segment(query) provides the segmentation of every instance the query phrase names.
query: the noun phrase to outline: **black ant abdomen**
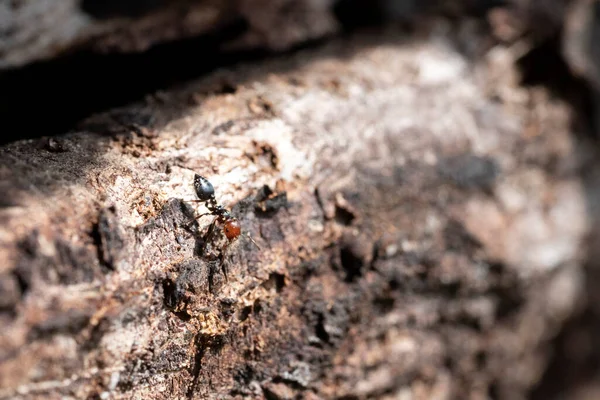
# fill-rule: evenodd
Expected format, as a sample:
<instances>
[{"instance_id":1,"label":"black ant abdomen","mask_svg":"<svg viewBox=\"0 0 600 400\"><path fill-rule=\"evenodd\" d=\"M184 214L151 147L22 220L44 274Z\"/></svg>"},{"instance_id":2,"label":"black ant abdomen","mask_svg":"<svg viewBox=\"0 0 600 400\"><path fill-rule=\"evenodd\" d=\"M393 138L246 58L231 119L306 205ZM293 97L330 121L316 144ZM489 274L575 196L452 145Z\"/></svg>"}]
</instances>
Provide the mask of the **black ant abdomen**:
<instances>
[{"instance_id":1,"label":"black ant abdomen","mask_svg":"<svg viewBox=\"0 0 600 400\"><path fill-rule=\"evenodd\" d=\"M195 174L194 179L194 187L197 195L200 201L207 201L214 198L215 191L213 186L207 179L202 176Z\"/></svg>"}]
</instances>

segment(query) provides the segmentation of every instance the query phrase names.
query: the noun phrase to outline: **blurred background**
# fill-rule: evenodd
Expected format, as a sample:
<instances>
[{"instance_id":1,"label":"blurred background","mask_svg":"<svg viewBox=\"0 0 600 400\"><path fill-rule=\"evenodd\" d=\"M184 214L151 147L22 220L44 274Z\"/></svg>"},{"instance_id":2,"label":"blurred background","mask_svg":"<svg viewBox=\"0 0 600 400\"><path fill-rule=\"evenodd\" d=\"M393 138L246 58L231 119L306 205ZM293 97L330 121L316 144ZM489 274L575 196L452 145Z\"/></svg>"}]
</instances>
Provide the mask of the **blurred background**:
<instances>
[{"instance_id":1,"label":"blurred background","mask_svg":"<svg viewBox=\"0 0 600 400\"><path fill-rule=\"evenodd\" d=\"M86 0L38 1L17 0L0 3L0 116L12 129L5 129L1 137L4 142L35 136L42 127L45 134L64 132L72 128L76 122L94 113L133 102L145 96L204 75L218 68L267 57L286 57L303 48L321 45L328 40L362 30L384 29L388 26L402 27L407 38L416 38L442 22L457 41L460 51L472 58L482 57L497 44L519 47L523 84L539 84L548 86L559 96L565 97L589 117L595 104L590 93L598 85L597 6L595 1L463 0L444 1L374 0L303 0L294 2L281 0L200 1L188 0L152 0L106 1ZM21 113L35 111L36 118L21 118Z\"/></svg>"}]
</instances>

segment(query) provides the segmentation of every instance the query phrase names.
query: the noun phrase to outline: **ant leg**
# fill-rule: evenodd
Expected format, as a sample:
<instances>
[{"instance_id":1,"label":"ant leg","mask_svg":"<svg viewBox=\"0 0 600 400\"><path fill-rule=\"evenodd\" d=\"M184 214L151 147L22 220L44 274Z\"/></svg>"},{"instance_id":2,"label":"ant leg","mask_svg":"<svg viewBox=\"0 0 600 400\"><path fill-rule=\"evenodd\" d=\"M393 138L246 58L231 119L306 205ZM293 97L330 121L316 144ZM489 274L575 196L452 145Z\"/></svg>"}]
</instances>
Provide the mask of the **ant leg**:
<instances>
[{"instance_id":1,"label":"ant leg","mask_svg":"<svg viewBox=\"0 0 600 400\"><path fill-rule=\"evenodd\" d=\"M259 250L261 250L261 248L253 239L248 233L245 233L245 234L249 239L257 248Z\"/></svg>"},{"instance_id":2,"label":"ant leg","mask_svg":"<svg viewBox=\"0 0 600 400\"><path fill-rule=\"evenodd\" d=\"M215 275L216 269L212 262L207 263L208 269L208 281L209 291L210 293L214 293L215 289Z\"/></svg>"},{"instance_id":3,"label":"ant leg","mask_svg":"<svg viewBox=\"0 0 600 400\"><path fill-rule=\"evenodd\" d=\"M223 251L221 254L219 256L220 263L222 272L224 276L226 282L228 282L227 268L226 261Z\"/></svg>"},{"instance_id":4,"label":"ant leg","mask_svg":"<svg viewBox=\"0 0 600 400\"><path fill-rule=\"evenodd\" d=\"M182 228L188 232L188 233L193 235L195 233L193 229L192 228L196 222L195 220L186 224L181 225Z\"/></svg>"},{"instance_id":5,"label":"ant leg","mask_svg":"<svg viewBox=\"0 0 600 400\"><path fill-rule=\"evenodd\" d=\"M209 226L209 227L205 236L206 239L208 239L212 237L214 235L216 223L217 223L216 218Z\"/></svg>"},{"instance_id":6,"label":"ant leg","mask_svg":"<svg viewBox=\"0 0 600 400\"><path fill-rule=\"evenodd\" d=\"M204 213L197 216L194 216L194 221L193 221L183 227L187 230L190 231L192 226L197 222L195 221L202 217L208 215L213 215L210 213Z\"/></svg>"},{"instance_id":7,"label":"ant leg","mask_svg":"<svg viewBox=\"0 0 600 400\"><path fill-rule=\"evenodd\" d=\"M207 232L203 235L202 240L203 241L202 245L200 249L200 256L203 257L206 255L207 251L207 246L211 243L213 238L215 234L215 229L217 222L216 218L209 226Z\"/></svg>"}]
</instances>

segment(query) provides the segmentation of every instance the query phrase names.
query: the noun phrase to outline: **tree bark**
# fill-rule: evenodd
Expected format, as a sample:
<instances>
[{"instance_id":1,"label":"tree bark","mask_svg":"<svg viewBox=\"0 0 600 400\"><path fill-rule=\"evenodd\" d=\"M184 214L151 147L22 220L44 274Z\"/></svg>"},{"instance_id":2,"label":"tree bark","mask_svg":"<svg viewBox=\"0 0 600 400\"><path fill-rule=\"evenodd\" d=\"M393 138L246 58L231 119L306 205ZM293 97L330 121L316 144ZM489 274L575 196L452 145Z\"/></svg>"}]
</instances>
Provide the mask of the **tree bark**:
<instances>
[{"instance_id":1,"label":"tree bark","mask_svg":"<svg viewBox=\"0 0 600 400\"><path fill-rule=\"evenodd\" d=\"M403 40L399 34L358 35L280 60L219 71L186 87L148 97L146 101L91 118L70 135L16 143L1 148L0 184L2 189L0 267L0 399L69 398L266 398L270 399L363 398L524 398L538 382L548 361L548 343L577 308L583 296L583 239L589 228L588 196L580 171L594 169L593 148L571 134L570 108L541 89L518 86L512 50L498 45L482 60L470 61L453 47L453 39L438 29L425 40ZM212 216L196 217L207 209L194 202L193 178L196 173L207 177L215 187L217 200L240 220L244 233L214 259L203 253Z\"/></svg>"},{"instance_id":2,"label":"tree bark","mask_svg":"<svg viewBox=\"0 0 600 400\"><path fill-rule=\"evenodd\" d=\"M269 1L259 0L226 1L172 0L140 0L118 1L77 0L41 1L18 0L3 2L0 6L0 70L18 67L38 61L61 57L78 50L91 50L103 53L131 53L140 52L159 44L192 38L202 35L218 35L235 25L243 25L243 29L233 36L224 34L221 44L240 49L260 48L275 50L284 50L305 41L320 38L338 30L338 25L332 14L332 0Z\"/></svg>"}]
</instances>

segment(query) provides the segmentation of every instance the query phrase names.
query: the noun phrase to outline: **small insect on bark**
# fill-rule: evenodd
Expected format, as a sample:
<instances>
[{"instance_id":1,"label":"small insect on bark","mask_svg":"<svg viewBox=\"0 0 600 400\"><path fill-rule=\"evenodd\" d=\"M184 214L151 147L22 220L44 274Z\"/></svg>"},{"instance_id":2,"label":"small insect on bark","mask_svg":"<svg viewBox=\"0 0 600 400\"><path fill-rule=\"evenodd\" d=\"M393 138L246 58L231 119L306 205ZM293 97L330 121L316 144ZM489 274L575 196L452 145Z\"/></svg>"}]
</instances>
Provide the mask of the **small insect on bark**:
<instances>
[{"instance_id":1,"label":"small insect on bark","mask_svg":"<svg viewBox=\"0 0 600 400\"><path fill-rule=\"evenodd\" d=\"M225 208L217 203L213 185L205 177L195 174L194 181L194 188L199 202L204 202L209 211L210 212L202 215L213 215L217 217L216 222L223 224L223 231L225 235L230 242L238 238L241 233L241 226L238 220Z\"/></svg>"},{"instance_id":2,"label":"small insect on bark","mask_svg":"<svg viewBox=\"0 0 600 400\"><path fill-rule=\"evenodd\" d=\"M198 202L205 203L208 213L202 214L197 218L199 218L205 215L212 215L216 217L209 229L207 239L210 239L215 229L215 224L222 226L222 231L229 243L235 241L242 233L241 225L238 219L233 216L226 208L218 204L215 197L215 191L213 186L210 181L201 175L195 174L194 179L194 187L198 200L193 201ZM249 235L251 241L259 248L260 248ZM206 244L210 245L211 240L207 240Z\"/></svg>"}]
</instances>

